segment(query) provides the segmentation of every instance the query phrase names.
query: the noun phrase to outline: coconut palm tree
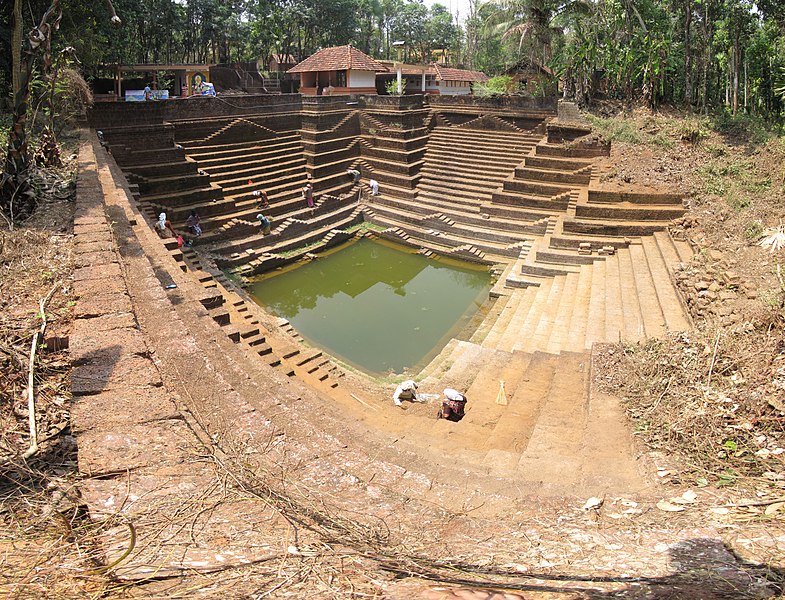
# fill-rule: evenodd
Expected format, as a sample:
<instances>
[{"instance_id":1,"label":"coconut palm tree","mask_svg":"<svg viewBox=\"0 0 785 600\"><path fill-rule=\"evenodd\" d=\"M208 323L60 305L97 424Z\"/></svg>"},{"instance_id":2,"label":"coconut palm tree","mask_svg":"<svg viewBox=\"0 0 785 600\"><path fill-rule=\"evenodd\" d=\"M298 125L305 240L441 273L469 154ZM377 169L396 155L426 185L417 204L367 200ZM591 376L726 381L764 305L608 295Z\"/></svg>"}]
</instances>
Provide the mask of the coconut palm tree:
<instances>
[{"instance_id":1,"label":"coconut palm tree","mask_svg":"<svg viewBox=\"0 0 785 600\"><path fill-rule=\"evenodd\" d=\"M554 24L557 17L568 13L589 12L593 6L590 0L492 0L480 7L490 33L500 34L504 40L517 40L519 57L528 48L528 58L535 64L544 66L551 60L553 38L561 33L562 29Z\"/></svg>"}]
</instances>

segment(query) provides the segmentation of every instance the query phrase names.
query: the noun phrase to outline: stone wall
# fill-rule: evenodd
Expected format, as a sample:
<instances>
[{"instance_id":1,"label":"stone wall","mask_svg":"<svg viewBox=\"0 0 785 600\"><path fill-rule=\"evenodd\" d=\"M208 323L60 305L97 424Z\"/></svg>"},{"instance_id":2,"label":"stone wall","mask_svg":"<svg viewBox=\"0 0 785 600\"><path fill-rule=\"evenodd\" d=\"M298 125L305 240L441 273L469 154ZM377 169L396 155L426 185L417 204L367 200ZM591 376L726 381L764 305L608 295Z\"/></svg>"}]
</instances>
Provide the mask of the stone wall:
<instances>
[{"instance_id":1,"label":"stone wall","mask_svg":"<svg viewBox=\"0 0 785 600\"><path fill-rule=\"evenodd\" d=\"M219 97L194 97L161 101L130 103L120 102L96 103L88 112L88 120L91 126L98 129L133 124L151 124L169 121L218 117L234 117L276 112L299 111L302 107L301 94L282 94L278 95L233 96L225 98Z\"/></svg>"},{"instance_id":2,"label":"stone wall","mask_svg":"<svg viewBox=\"0 0 785 600\"><path fill-rule=\"evenodd\" d=\"M555 114L557 110L557 100L556 96L535 98L522 96L493 96L485 98L474 96L458 96L428 95L426 101L428 106L439 109L460 108L480 109L497 111L502 110L524 111L529 110L540 110L551 111Z\"/></svg>"}]
</instances>

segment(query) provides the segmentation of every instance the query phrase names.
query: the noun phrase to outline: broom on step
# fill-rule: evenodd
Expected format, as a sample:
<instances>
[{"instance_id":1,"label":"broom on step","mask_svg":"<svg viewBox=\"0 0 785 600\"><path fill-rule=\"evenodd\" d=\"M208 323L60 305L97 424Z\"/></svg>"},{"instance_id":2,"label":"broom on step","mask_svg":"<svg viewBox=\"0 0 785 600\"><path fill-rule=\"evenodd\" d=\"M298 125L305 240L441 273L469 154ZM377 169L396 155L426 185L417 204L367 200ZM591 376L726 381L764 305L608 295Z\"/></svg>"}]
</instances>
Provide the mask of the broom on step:
<instances>
[{"instance_id":1,"label":"broom on step","mask_svg":"<svg viewBox=\"0 0 785 600\"><path fill-rule=\"evenodd\" d=\"M508 405L508 402L506 394L503 380L500 380L500 388L496 398L496 403L500 405Z\"/></svg>"}]
</instances>

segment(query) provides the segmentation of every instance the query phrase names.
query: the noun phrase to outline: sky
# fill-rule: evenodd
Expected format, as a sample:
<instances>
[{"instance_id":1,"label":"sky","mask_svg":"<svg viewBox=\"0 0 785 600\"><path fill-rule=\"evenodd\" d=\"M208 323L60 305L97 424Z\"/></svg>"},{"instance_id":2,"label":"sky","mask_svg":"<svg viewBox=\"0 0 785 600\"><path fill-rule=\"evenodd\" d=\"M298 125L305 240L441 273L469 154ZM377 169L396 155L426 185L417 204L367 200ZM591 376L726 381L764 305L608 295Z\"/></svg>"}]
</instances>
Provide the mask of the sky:
<instances>
[{"instance_id":1,"label":"sky","mask_svg":"<svg viewBox=\"0 0 785 600\"><path fill-rule=\"evenodd\" d=\"M441 4L447 7L454 16L456 12L459 12L459 18L462 23L468 15L469 5L469 0L424 0L427 6L431 6L434 4Z\"/></svg>"}]
</instances>

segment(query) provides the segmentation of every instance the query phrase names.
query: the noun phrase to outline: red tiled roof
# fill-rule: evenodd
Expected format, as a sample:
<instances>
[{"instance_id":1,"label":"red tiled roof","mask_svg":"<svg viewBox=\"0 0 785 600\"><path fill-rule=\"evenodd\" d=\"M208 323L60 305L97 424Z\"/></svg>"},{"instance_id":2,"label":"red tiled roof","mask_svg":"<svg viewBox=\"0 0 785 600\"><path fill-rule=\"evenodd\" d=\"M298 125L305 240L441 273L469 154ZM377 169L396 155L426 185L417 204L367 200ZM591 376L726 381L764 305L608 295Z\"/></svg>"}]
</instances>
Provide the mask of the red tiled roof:
<instances>
[{"instance_id":1,"label":"red tiled roof","mask_svg":"<svg viewBox=\"0 0 785 600\"><path fill-rule=\"evenodd\" d=\"M434 66L436 70L436 79L444 81L487 82L489 77L482 72L459 69L443 67L437 63Z\"/></svg>"},{"instance_id":2,"label":"red tiled roof","mask_svg":"<svg viewBox=\"0 0 785 600\"><path fill-rule=\"evenodd\" d=\"M420 75L424 72L428 75L435 75L434 67L432 64L424 65L411 64L401 63L401 67L402 75ZM380 63L386 67L387 67L390 72L397 72L397 63L394 61L389 61L381 60Z\"/></svg>"},{"instance_id":3,"label":"red tiled roof","mask_svg":"<svg viewBox=\"0 0 785 600\"><path fill-rule=\"evenodd\" d=\"M335 47L322 49L287 71L289 73L294 73L344 70L348 69L379 72L387 72L387 68L364 53L350 45Z\"/></svg>"}]
</instances>

